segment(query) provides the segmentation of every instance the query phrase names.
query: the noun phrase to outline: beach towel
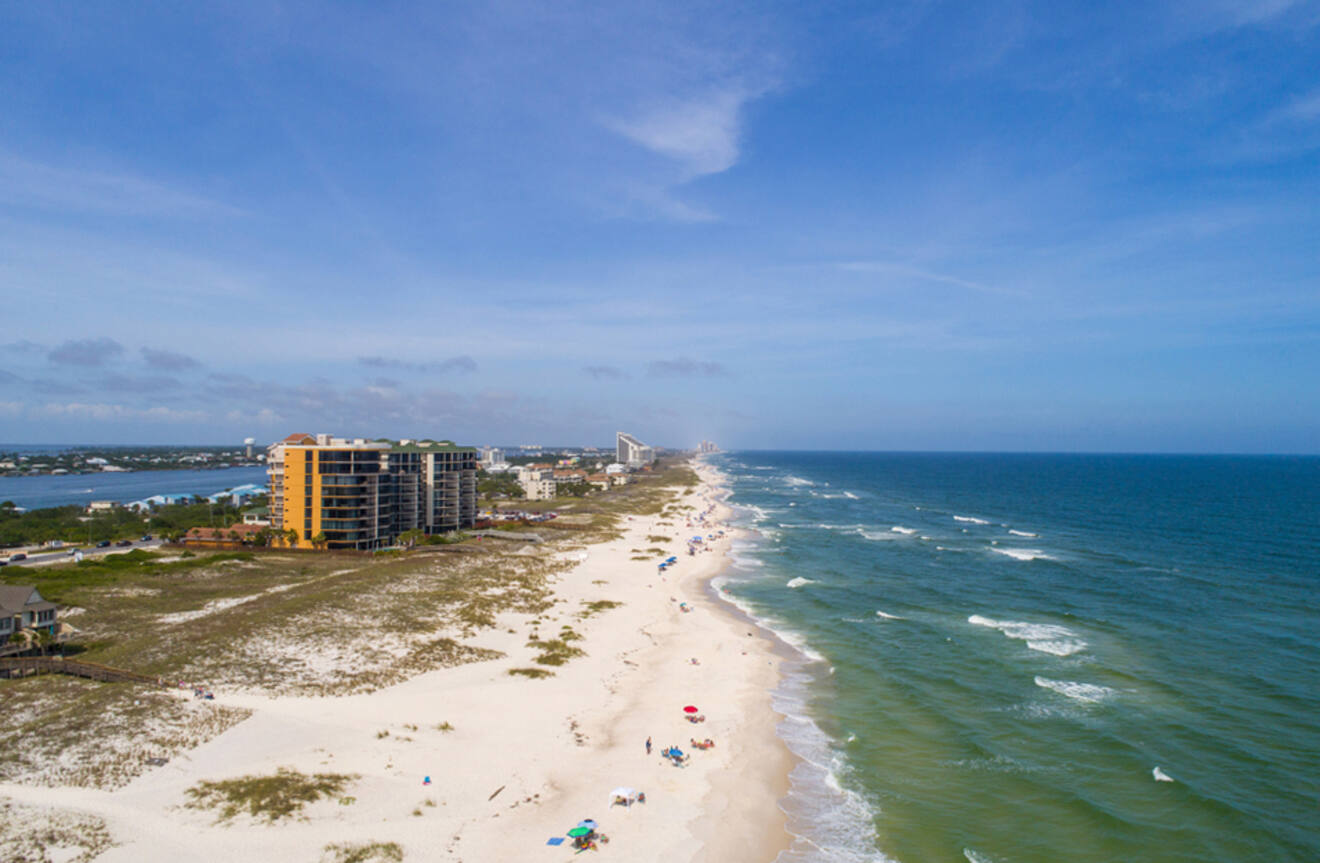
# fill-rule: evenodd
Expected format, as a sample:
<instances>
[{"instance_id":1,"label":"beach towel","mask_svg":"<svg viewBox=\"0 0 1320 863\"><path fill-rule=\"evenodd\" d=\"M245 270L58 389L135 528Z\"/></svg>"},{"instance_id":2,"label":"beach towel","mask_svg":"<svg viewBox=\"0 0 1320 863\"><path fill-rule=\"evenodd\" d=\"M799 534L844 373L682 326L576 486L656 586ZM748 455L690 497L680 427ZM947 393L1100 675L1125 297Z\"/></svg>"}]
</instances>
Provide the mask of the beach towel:
<instances>
[{"instance_id":1,"label":"beach towel","mask_svg":"<svg viewBox=\"0 0 1320 863\"><path fill-rule=\"evenodd\" d=\"M550 846L556 846L561 845L565 841L563 837L552 837L547 840L546 844Z\"/></svg>"}]
</instances>

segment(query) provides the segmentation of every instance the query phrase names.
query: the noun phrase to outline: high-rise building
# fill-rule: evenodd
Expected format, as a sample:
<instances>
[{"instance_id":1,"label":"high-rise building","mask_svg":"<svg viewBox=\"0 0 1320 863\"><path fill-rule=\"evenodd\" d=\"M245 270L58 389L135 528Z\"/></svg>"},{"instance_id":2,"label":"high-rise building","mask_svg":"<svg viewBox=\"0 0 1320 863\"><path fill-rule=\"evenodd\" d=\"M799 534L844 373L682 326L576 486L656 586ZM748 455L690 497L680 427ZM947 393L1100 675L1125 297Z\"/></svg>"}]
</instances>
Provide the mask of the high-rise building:
<instances>
[{"instance_id":1,"label":"high-rise building","mask_svg":"<svg viewBox=\"0 0 1320 863\"><path fill-rule=\"evenodd\" d=\"M632 467L639 467L653 463L655 459L654 449L646 445L632 435L624 432L617 432L616 444L617 448L616 458L619 463Z\"/></svg>"},{"instance_id":2,"label":"high-rise building","mask_svg":"<svg viewBox=\"0 0 1320 863\"><path fill-rule=\"evenodd\" d=\"M294 434L268 448L271 525L293 547L367 550L393 545L402 533L416 529L428 534L470 527L475 523L477 453L475 448L457 446L447 441L348 440L324 435Z\"/></svg>"}]
</instances>

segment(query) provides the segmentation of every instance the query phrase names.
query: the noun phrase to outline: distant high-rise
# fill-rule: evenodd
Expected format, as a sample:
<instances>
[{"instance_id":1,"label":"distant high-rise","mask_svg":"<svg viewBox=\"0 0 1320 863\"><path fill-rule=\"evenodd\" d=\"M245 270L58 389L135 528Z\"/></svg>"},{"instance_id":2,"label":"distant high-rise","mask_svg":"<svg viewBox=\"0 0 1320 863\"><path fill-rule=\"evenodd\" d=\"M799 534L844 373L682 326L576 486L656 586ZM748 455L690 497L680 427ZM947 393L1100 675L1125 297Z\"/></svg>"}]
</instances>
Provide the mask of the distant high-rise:
<instances>
[{"instance_id":1,"label":"distant high-rise","mask_svg":"<svg viewBox=\"0 0 1320 863\"><path fill-rule=\"evenodd\" d=\"M653 463L655 459L654 449L630 434L622 432L617 432L617 449L616 458L619 463L632 467L639 467Z\"/></svg>"},{"instance_id":2,"label":"distant high-rise","mask_svg":"<svg viewBox=\"0 0 1320 863\"><path fill-rule=\"evenodd\" d=\"M714 453L719 451L719 449L714 442L707 440L702 440L698 447L698 453Z\"/></svg>"}]
</instances>

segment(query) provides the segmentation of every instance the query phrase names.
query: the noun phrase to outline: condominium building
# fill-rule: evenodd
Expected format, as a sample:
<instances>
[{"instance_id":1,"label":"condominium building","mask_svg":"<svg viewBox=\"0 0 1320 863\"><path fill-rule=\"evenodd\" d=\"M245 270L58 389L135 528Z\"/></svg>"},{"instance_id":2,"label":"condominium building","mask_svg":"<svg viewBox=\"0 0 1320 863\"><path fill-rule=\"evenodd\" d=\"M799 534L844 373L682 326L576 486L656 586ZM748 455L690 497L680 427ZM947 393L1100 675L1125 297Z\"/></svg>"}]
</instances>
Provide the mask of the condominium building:
<instances>
[{"instance_id":1,"label":"condominium building","mask_svg":"<svg viewBox=\"0 0 1320 863\"><path fill-rule=\"evenodd\" d=\"M368 550L392 545L406 531L419 530L428 534L473 526L475 521L477 450L444 441L342 439L324 435L294 434L268 448L271 527L294 547Z\"/></svg>"},{"instance_id":2,"label":"condominium building","mask_svg":"<svg viewBox=\"0 0 1320 863\"><path fill-rule=\"evenodd\" d=\"M641 467L652 463L656 460L653 448L646 445L632 435L624 432L617 432L617 438L616 442L617 450L616 457L618 462L630 467Z\"/></svg>"}]
</instances>

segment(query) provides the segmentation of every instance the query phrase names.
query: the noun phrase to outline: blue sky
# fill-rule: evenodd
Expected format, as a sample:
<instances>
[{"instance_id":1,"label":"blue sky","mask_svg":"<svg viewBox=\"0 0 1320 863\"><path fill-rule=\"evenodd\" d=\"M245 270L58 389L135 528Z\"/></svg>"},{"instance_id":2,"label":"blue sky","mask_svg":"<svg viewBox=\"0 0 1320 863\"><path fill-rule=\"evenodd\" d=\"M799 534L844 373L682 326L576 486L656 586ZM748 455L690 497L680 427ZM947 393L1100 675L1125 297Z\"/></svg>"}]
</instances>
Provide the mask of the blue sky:
<instances>
[{"instance_id":1,"label":"blue sky","mask_svg":"<svg viewBox=\"0 0 1320 863\"><path fill-rule=\"evenodd\" d=\"M687 446L706 436L728 447L1253 452L1320 452L1320 3L1282 1L908 3L731 3L7 4L0 8L0 217L0 442L218 442L301 431L450 437L470 443L603 443L620 427L658 445Z\"/></svg>"}]
</instances>

